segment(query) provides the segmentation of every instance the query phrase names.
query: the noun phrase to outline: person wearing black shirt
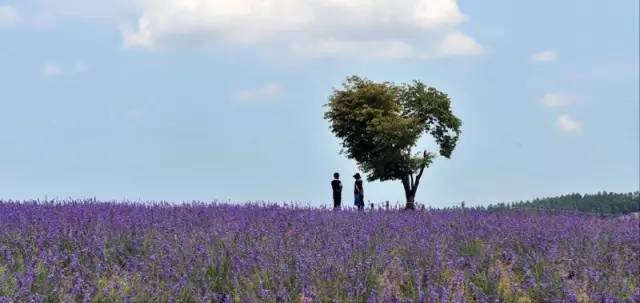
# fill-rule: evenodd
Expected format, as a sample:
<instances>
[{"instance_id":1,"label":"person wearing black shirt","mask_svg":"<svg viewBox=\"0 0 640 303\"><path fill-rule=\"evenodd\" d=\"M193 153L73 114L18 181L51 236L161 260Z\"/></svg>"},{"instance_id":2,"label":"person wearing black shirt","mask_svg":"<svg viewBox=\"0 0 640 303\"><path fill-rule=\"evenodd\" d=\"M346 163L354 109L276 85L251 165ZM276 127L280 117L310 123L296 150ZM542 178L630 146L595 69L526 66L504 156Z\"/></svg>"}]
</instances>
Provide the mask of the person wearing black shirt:
<instances>
[{"instance_id":1,"label":"person wearing black shirt","mask_svg":"<svg viewBox=\"0 0 640 303\"><path fill-rule=\"evenodd\" d=\"M354 203L357 207L361 212L364 208L364 197L363 182L359 173L357 173L353 176L356 180L354 184Z\"/></svg>"},{"instance_id":2,"label":"person wearing black shirt","mask_svg":"<svg viewBox=\"0 0 640 303\"><path fill-rule=\"evenodd\" d=\"M338 174L337 172L333 174L334 178L335 179L331 181L331 185L333 194L334 209L339 209L341 205L341 201L342 185L340 180L339 179L339 172Z\"/></svg>"}]
</instances>

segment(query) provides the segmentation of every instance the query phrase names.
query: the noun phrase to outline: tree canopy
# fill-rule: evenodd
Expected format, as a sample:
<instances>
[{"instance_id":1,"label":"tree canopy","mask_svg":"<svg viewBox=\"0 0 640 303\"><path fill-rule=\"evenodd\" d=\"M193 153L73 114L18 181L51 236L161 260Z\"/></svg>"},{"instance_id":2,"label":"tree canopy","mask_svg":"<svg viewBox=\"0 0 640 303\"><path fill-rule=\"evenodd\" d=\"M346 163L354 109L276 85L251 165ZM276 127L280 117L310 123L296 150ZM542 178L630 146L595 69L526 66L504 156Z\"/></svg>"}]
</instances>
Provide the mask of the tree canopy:
<instances>
[{"instance_id":1,"label":"tree canopy","mask_svg":"<svg viewBox=\"0 0 640 303\"><path fill-rule=\"evenodd\" d=\"M341 89L335 89L330 97L324 117L330 122L330 129L342 142L342 151L347 157L356 161L360 169L366 174L369 181L401 180L404 188L407 201L407 208L413 209L416 191L425 168L431 164L437 153L426 151L414 152L418 139L425 134L431 136L439 147L438 154L449 159L456 146L461 130L461 120L452 113L450 98L445 94L416 80L411 83L398 85L391 82L376 82L356 76L347 77Z\"/></svg>"},{"instance_id":2,"label":"tree canopy","mask_svg":"<svg viewBox=\"0 0 640 303\"><path fill-rule=\"evenodd\" d=\"M523 201L508 203L500 203L488 206L487 210L525 209L565 210L607 214L623 214L635 212L640 212L640 191L624 193L600 192L593 194L583 194L576 193L554 197L538 198L528 201Z\"/></svg>"}]
</instances>

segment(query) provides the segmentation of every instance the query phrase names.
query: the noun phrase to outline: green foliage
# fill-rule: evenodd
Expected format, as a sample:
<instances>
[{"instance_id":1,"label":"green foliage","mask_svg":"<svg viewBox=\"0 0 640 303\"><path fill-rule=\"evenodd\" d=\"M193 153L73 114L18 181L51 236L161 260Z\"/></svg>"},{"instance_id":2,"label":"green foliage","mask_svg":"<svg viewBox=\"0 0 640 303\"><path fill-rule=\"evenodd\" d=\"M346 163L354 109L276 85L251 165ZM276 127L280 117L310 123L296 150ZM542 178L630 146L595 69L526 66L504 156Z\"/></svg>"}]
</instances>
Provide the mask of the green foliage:
<instances>
[{"instance_id":1,"label":"green foliage","mask_svg":"<svg viewBox=\"0 0 640 303\"><path fill-rule=\"evenodd\" d=\"M424 134L431 136L439 146L439 154L447 158L451 156L461 132L461 121L451 112L451 101L447 95L418 81L408 84L397 85L390 82L377 83L357 76L351 76L346 79L341 89L336 89L330 97L327 105L328 109L324 116L330 123L330 129L342 142L342 151L348 158L356 160L361 170L366 173L369 181L402 180L408 198L414 197L423 171L432 161L435 155L427 152L413 154L412 150L416 145L419 138Z\"/></svg>"},{"instance_id":2,"label":"green foliage","mask_svg":"<svg viewBox=\"0 0 640 303\"><path fill-rule=\"evenodd\" d=\"M13 296L18 287L18 285L16 280L11 273L6 267L0 265L0 297L5 296Z\"/></svg>"},{"instance_id":3,"label":"green foliage","mask_svg":"<svg viewBox=\"0 0 640 303\"><path fill-rule=\"evenodd\" d=\"M466 241L464 245L462 246L461 247L460 255L466 257L478 257L482 255L484 251L484 246L481 240L479 239L471 239L467 241Z\"/></svg>"},{"instance_id":4,"label":"green foliage","mask_svg":"<svg viewBox=\"0 0 640 303\"><path fill-rule=\"evenodd\" d=\"M607 214L623 214L635 212L640 212L640 192L630 193L614 193L600 192L595 194L587 194L583 195L576 193L557 197L539 198L529 201L523 201L507 204L503 203L487 206L488 210L525 209L565 210Z\"/></svg>"},{"instance_id":5,"label":"green foliage","mask_svg":"<svg viewBox=\"0 0 640 303\"><path fill-rule=\"evenodd\" d=\"M209 289L214 293L219 294L223 294L230 293L233 288L231 278L231 265L229 257L225 255L222 257L221 262L217 263L214 265L209 265L206 269L205 276L209 282Z\"/></svg>"},{"instance_id":6,"label":"green foliage","mask_svg":"<svg viewBox=\"0 0 640 303\"><path fill-rule=\"evenodd\" d=\"M32 293L36 293L40 294L43 302L48 303L57 302L61 302L56 293L55 285L50 280L49 271L46 265L42 262L38 262L35 266L35 273L33 282L30 289Z\"/></svg>"}]
</instances>

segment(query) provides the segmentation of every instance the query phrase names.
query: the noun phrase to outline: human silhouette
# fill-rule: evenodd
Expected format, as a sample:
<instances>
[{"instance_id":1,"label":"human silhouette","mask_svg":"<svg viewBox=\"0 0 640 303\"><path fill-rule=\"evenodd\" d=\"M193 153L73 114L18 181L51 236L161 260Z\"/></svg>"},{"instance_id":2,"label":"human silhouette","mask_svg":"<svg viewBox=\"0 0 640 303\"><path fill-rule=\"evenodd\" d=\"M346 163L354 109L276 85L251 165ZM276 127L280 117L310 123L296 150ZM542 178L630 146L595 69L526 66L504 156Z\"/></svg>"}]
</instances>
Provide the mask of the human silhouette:
<instances>
[{"instance_id":1,"label":"human silhouette","mask_svg":"<svg viewBox=\"0 0 640 303\"><path fill-rule=\"evenodd\" d=\"M363 183L361 179L361 177L359 173L357 173L353 176L356 180L354 184L354 203L357 207L360 212L364 209L364 196Z\"/></svg>"},{"instance_id":2,"label":"human silhouette","mask_svg":"<svg viewBox=\"0 0 640 303\"><path fill-rule=\"evenodd\" d=\"M339 172L338 174L337 172L333 174L334 178L335 179L331 181L331 185L333 194L334 209L339 209L341 206L342 182L339 179Z\"/></svg>"}]
</instances>

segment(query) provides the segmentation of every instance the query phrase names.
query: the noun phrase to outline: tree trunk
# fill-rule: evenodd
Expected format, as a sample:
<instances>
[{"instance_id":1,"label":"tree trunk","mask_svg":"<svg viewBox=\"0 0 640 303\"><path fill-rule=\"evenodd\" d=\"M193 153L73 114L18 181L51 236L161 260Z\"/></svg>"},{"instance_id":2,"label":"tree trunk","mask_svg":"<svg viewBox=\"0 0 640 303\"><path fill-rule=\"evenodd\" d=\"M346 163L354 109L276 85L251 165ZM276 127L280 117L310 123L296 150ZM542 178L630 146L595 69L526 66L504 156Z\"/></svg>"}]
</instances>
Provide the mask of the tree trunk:
<instances>
[{"instance_id":1,"label":"tree trunk","mask_svg":"<svg viewBox=\"0 0 640 303\"><path fill-rule=\"evenodd\" d=\"M415 210L415 198L418 187L420 183L420 180L424 171L426 165L423 165L420 169L419 173L414 178L412 173L402 178L403 187L405 188L406 204L405 209L410 210ZM425 151L425 158L427 155Z\"/></svg>"},{"instance_id":2,"label":"tree trunk","mask_svg":"<svg viewBox=\"0 0 640 303\"><path fill-rule=\"evenodd\" d=\"M405 209L410 210L415 210L415 194L411 192L406 192L406 204Z\"/></svg>"}]
</instances>

